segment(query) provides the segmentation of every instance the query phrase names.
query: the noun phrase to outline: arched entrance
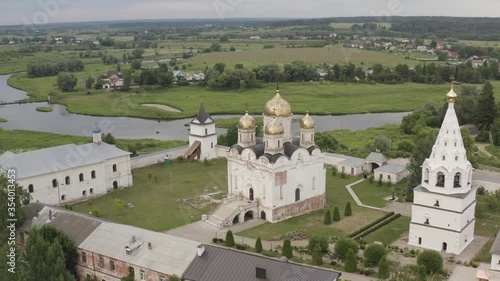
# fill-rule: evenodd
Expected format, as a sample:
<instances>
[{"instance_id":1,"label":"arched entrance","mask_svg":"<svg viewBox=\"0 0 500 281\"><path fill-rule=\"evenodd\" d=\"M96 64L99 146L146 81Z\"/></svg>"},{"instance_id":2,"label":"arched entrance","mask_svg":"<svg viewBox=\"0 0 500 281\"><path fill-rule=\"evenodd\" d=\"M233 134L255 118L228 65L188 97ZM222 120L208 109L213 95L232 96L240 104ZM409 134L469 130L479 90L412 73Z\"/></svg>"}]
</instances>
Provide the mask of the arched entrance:
<instances>
[{"instance_id":1,"label":"arched entrance","mask_svg":"<svg viewBox=\"0 0 500 281\"><path fill-rule=\"evenodd\" d=\"M249 191L249 197L250 201L253 201L254 199L254 192L253 188L250 188Z\"/></svg>"},{"instance_id":2,"label":"arched entrance","mask_svg":"<svg viewBox=\"0 0 500 281\"><path fill-rule=\"evenodd\" d=\"M266 214L263 210L261 213L261 216L260 216L262 220L266 220Z\"/></svg>"},{"instance_id":3,"label":"arched entrance","mask_svg":"<svg viewBox=\"0 0 500 281\"><path fill-rule=\"evenodd\" d=\"M245 222L253 219L254 218L254 214L253 211L249 211L247 212L246 212L244 216L244 220Z\"/></svg>"},{"instance_id":4,"label":"arched entrance","mask_svg":"<svg viewBox=\"0 0 500 281\"><path fill-rule=\"evenodd\" d=\"M372 172L376 170L376 169L380 167L377 163L372 163Z\"/></svg>"},{"instance_id":5,"label":"arched entrance","mask_svg":"<svg viewBox=\"0 0 500 281\"><path fill-rule=\"evenodd\" d=\"M233 225L237 225L239 222L239 215L236 215L233 220L232 223Z\"/></svg>"},{"instance_id":6,"label":"arched entrance","mask_svg":"<svg viewBox=\"0 0 500 281\"><path fill-rule=\"evenodd\" d=\"M118 189L118 185L117 181L114 181L113 184L113 189Z\"/></svg>"}]
</instances>

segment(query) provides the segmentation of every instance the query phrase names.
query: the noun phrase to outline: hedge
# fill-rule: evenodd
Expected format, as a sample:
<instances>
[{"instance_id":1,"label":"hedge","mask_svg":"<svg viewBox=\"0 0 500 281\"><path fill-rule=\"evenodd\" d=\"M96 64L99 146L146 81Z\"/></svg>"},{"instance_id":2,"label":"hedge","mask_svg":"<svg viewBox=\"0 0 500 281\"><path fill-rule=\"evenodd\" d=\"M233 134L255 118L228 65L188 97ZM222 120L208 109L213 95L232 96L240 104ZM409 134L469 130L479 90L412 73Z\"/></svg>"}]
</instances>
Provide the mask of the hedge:
<instances>
[{"instance_id":1,"label":"hedge","mask_svg":"<svg viewBox=\"0 0 500 281\"><path fill-rule=\"evenodd\" d=\"M386 225L402 216L399 213L395 215L386 220L379 224L353 237L355 239L361 237L365 237L371 233Z\"/></svg>"},{"instance_id":2,"label":"hedge","mask_svg":"<svg viewBox=\"0 0 500 281\"><path fill-rule=\"evenodd\" d=\"M372 227L377 224L381 222L394 215L394 212L389 212L391 213L388 213L382 217L363 227L351 233L348 237L352 238Z\"/></svg>"}]
</instances>

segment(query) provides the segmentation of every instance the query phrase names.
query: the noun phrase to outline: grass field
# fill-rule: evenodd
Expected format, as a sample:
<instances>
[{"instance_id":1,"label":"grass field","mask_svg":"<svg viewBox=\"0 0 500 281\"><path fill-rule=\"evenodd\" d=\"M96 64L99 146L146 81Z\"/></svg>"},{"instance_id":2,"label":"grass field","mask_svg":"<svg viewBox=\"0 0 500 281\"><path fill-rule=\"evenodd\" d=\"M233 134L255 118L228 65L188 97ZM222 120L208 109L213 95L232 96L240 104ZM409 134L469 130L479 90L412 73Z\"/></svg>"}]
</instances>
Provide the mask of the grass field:
<instances>
[{"instance_id":1,"label":"grass field","mask_svg":"<svg viewBox=\"0 0 500 281\"><path fill-rule=\"evenodd\" d=\"M127 224L156 231L164 231L200 220L202 214L208 213L210 208L196 209L184 203L180 203L176 200L203 194L204 192L227 191L226 160L216 160L207 166L203 162L193 163L180 163L175 161L169 166L157 165L133 171L134 182L134 188L115 191L102 197L78 204L72 206L75 211L86 213L97 210L101 217L115 222ZM132 203L134 208L125 208L119 213L112 204L117 198L125 204Z\"/></svg>"},{"instance_id":2,"label":"grass field","mask_svg":"<svg viewBox=\"0 0 500 281\"><path fill-rule=\"evenodd\" d=\"M488 146L487 145L486 150L489 152L494 156L497 158L500 158L500 147L496 147Z\"/></svg>"},{"instance_id":3,"label":"grass field","mask_svg":"<svg viewBox=\"0 0 500 281\"><path fill-rule=\"evenodd\" d=\"M340 236L344 236L377 219L383 216L383 212L357 206L348 192L345 188L346 185L360 179L357 177L343 179L338 176L332 176L329 172L327 175L327 205L332 211L335 206L339 207L341 215L341 221L333 223L332 225L324 225L323 222L325 211L319 211L273 224L269 223L238 233L240 235L253 238L260 237L266 241L277 235L283 235L290 231L306 229L309 234L327 237L334 235ZM353 213L352 217L344 217L343 212L347 202L351 202Z\"/></svg>"},{"instance_id":4,"label":"grass field","mask_svg":"<svg viewBox=\"0 0 500 281\"><path fill-rule=\"evenodd\" d=\"M393 191L395 192L395 196L402 199L402 194L406 188L406 181L402 181L396 185L389 186L386 182L379 186L377 180L371 183L367 180L363 182L352 187L354 191L363 204L376 207L382 208L386 206L390 201L383 199L392 196Z\"/></svg>"},{"instance_id":5,"label":"grass field","mask_svg":"<svg viewBox=\"0 0 500 281\"><path fill-rule=\"evenodd\" d=\"M39 107L35 109L37 110L35 111L44 112L52 112L53 109L50 107Z\"/></svg>"},{"instance_id":6,"label":"grass field","mask_svg":"<svg viewBox=\"0 0 500 281\"><path fill-rule=\"evenodd\" d=\"M362 238L367 242L371 243L376 241L384 243L386 246L396 241L400 238L402 234L409 231L409 227L411 219L407 217L402 216L397 219L377 230Z\"/></svg>"},{"instance_id":7,"label":"grass field","mask_svg":"<svg viewBox=\"0 0 500 281\"><path fill-rule=\"evenodd\" d=\"M0 151L13 151L17 152L44 148L73 143L78 145L88 143L92 141L91 137L86 137L67 135L63 135L48 133L18 130L5 130L0 128ZM129 146L134 146L138 147L138 153L142 154L145 153L164 150L184 145L186 144L186 142L180 141L162 141L146 139L140 140L128 140L116 139L117 147L118 147L127 151Z\"/></svg>"}]
</instances>

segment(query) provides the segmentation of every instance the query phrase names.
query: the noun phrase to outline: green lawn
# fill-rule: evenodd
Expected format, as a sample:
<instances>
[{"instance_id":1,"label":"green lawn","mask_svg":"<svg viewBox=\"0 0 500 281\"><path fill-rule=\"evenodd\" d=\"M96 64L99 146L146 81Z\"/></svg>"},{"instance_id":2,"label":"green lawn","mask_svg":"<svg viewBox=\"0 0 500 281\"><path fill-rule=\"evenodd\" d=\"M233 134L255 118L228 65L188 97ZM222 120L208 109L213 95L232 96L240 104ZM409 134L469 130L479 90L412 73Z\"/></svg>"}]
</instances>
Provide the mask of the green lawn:
<instances>
[{"instance_id":1,"label":"green lawn","mask_svg":"<svg viewBox=\"0 0 500 281\"><path fill-rule=\"evenodd\" d=\"M0 119L0 123L4 123L8 121L7 119L1 118Z\"/></svg>"},{"instance_id":2,"label":"green lawn","mask_svg":"<svg viewBox=\"0 0 500 281\"><path fill-rule=\"evenodd\" d=\"M377 230L371 233L365 237L362 238L369 243L377 241L384 243L385 245L389 245L399 239L402 234L409 231L409 227L411 218L402 216L397 219Z\"/></svg>"},{"instance_id":3,"label":"green lawn","mask_svg":"<svg viewBox=\"0 0 500 281\"><path fill-rule=\"evenodd\" d=\"M497 158L500 158L500 147L496 147L488 146L487 145L486 150L489 152L494 156Z\"/></svg>"},{"instance_id":4,"label":"green lawn","mask_svg":"<svg viewBox=\"0 0 500 281\"><path fill-rule=\"evenodd\" d=\"M84 144L92 141L90 136L86 137L38 132L18 130L5 130L0 127L0 153L2 150L17 151L22 151L38 149L61 145L73 143L76 144ZM183 141L161 141L148 139L136 140L128 140L116 139L117 147L118 147L127 151L129 146L139 146L138 150L139 154L169 149L175 147L181 146L187 143Z\"/></svg>"},{"instance_id":5,"label":"green lawn","mask_svg":"<svg viewBox=\"0 0 500 281\"><path fill-rule=\"evenodd\" d=\"M474 257L474 261L488 263L492 262L491 261L492 256L490 252L491 249L494 241L496 239L493 237L491 237L478 254Z\"/></svg>"},{"instance_id":6,"label":"green lawn","mask_svg":"<svg viewBox=\"0 0 500 281\"><path fill-rule=\"evenodd\" d=\"M385 200L386 197L392 196L393 191L395 192L395 196L399 198L403 198L403 193L406 188L406 181L402 181L396 185L389 186L386 182L379 186L377 180L372 183L367 180L363 182L352 187L354 191L363 204L376 207L382 208L386 206L389 201Z\"/></svg>"},{"instance_id":7,"label":"green lawn","mask_svg":"<svg viewBox=\"0 0 500 281\"><path fill-rule=\"evenodd\" d=\"M355 177L343 179L338 176L332 176L329 172L327 175L327 203L332 212L335 206L339 207L341 215L341 221L333 223L332 225L324 225L323 222L325 210L319 211L309 214L297 217L274 224L269 223L238 233L240 235L253 238L260 237L266 241L277 235L283 235L290 231L304 229L311 235L317 235L327 237L334 235L344 236L377 219L383 216L383 212L357 206L350 195L345 188L346 185L359 179L359 177ZM351 202L353 212L353 216L347 218L343 216L345 206L347 202Z\"/></svg>"},{"instance_id":8,"label":"green lawn","mask_svg":"<svg viewBox=\"0 0 500 281\"><path fill-rule=\"evenodd\" d=\"M96 209L101 217L115 222L127 224L156 231L164 231L200 220L202 214L209 213L210 207L196 209L184 203L180 203L176 200L203 194L204 192L227 191L227 172L225 160L216 160L207 166L203 162L193 163L179 163L175 161L169 166L157 165L133 171L134 183L133 188L115 191L99 198L73 205L74 211L88 213ZM113 203L117 198L125 204L131 203L136 207L132 208L125 207L119 214Z\"/></svg>"},{"instance_id":9,"label":"green lawn","mask_svg":"<svg viewBox=\"0 0 500 281\"><path fill-rule=\"evenodd\" d=\"M35 109L37 110L35 111L44 112L51 112L54 110L50 107L39 107Z\"/></svg>"}]
</instances>

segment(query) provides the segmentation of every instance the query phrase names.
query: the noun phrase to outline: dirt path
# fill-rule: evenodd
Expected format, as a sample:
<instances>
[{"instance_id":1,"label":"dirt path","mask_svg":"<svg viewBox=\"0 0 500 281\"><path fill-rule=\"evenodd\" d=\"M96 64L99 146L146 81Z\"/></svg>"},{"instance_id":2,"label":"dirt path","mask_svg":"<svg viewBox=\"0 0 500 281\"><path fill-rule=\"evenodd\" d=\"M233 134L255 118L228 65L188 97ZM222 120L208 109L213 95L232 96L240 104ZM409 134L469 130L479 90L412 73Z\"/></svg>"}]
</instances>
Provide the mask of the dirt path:
<instances>
[{"instance_id":1,"label":"dirt path","mask_svg":"<svg viewBox=\"0 0 500 281\"><path fill-rule=\"evenodd\" d=\"M161 109L165 111L177 113L180 113L183 112L177 109L166 105L154 104L142 104L142 106L151 107Z\"/></svg>"},{"instance_id":2,"label":"dirt path","mask_svg":"<svg viewBox=\"0 0 500 281\"><path fill-rule=\"evenodd\" d=\"M486 144L476 144L476 145L480 152L481 152L487 156L490 157L494 157L493 155L486 150L486 147L490 145Z\"/></svg>"}]
</instances>

